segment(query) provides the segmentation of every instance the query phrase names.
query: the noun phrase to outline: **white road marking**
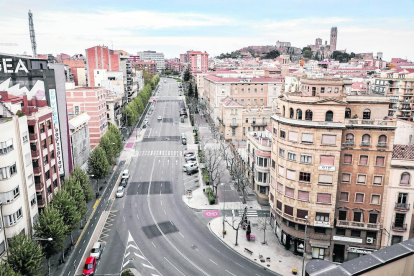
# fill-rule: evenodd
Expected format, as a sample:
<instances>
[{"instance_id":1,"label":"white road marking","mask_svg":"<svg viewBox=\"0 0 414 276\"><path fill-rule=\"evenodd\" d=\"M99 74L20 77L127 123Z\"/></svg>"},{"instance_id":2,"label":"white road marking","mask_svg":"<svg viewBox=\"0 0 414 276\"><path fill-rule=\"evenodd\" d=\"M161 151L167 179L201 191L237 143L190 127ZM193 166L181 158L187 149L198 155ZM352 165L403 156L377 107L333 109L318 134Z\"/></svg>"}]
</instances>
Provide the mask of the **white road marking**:
<instances>
[{"instance_id":1,"label":"white road marking","mask_svg":"<svg viewBox=\"0 0 414 276\"><path fill-rule=\"evenodd\" d=\"M137 213L136 215L139 221L139 217Z\"/></svg>"},{"instance_id":2,"label":"white road marking","mask_svg":"<svg viewBox=\"0 0 414 276\"><path fill-rule=\"evenodd\" d=\"M183 235L180 231L179 233L182 237L183 238L185 237Z\"/></svg>"},{"instance_id":3,"label":"white road marking","mask_svg":"<svg viewBox=\"0 0 414 276\"><path fill-rule=\"evenodd\" d=\"M156 269L152 266L147 265L143 263L142 265L145 267L150 268L155 270Z\"/></svg>"},{"instance_id":4,"label":"white road marking","mask_svg":"<svg viewBox=\"0 0 414 276\"><path fill-rule=\"evenodd\" d=\"M216 265L219 265L217 263L210 259L209 260Z\"/></svg>"},{"instance_id":5,"label":"white road marking","mask_svg":"<svg viewBox=\"0 0 414 276\"><path fill-rule=\"evenodd\" d=\"M232 273L227 270L225 270L225 271L234 276L236 276L236 275Z\"/></svg>"},{"instance_id":6,"label":"white road marking","mask_svg":"<svg viewBox=\"0 0 414 276\"><path fill-rule=\"evenodd\" d=\"M165 212L165 208L164 211L165 215L167 215L166 210Z\"/></svg>"},{"instance_id":7,"label":"white road marking","mask_svg":"<svg viewBox=\"0 0 414 276\"><path fill-rule=\"evenodd\" d=\"M162 199L161 201L161 206L162 204Z\"/></svg>"},{"instance_id":8,"label":"white road marking","mask_svg":"<svg viewBox=\"0 0 414 276\"><path fill-rule=\"evenodd\" d=\"M185 276L185 274L184 274L176 267L165 257L164 257L166 261L178 271L181 275Z\"/></svg>"},{"instance_id":9,"label":"white road marking","mask_svg":"<svg viewBox=\"0 0 414 276\"><path fill-rule=\"evenodd\" d=\"M156 248L155 244L152 242L153 246Z\"/></svg>"},{"instance_id":10,"label":"white road marking","mask_svg":"<svg viewBox=\"0 0 414 276\"><path fill-rule=\"evenodd\" d=\"M221 252L214 247L209 244L210 248L211 247L219 253Z\"/></svg>"}]
</instances>

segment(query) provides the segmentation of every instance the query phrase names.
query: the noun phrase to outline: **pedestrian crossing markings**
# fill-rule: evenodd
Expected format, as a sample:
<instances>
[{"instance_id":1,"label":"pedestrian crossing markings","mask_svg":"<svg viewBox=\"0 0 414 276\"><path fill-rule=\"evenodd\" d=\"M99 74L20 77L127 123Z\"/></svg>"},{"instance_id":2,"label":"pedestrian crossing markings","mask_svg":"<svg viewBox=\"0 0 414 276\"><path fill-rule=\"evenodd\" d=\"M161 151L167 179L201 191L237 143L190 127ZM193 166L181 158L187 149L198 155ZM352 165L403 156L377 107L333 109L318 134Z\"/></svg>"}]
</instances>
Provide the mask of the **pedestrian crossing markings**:
<instances>
[{"instance_id":1,"label":"pedestrian crossing markings","mask_svg":"<svg viewBox=\"0 0 414 276\"><path fill-rule=\"evenodd\" d=\"M182 156L182 151L138 151L137 154L139 156Z\"/></svg>"}]
</instances>

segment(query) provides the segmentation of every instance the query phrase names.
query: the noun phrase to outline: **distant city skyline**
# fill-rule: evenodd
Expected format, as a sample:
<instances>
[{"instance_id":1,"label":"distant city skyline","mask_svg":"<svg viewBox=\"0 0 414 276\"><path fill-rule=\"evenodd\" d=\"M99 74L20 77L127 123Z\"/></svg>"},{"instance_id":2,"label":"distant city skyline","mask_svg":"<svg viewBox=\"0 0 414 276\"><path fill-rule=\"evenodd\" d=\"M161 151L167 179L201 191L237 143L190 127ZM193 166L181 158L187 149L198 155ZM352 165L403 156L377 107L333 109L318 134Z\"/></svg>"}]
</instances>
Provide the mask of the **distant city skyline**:
<instances>
[{"instance_id":1,"label":"distant city skyline","mask_svg":"<svg viewBox=\"0 0 414 276\"><path fill-rule=\"evenodd\" d=\"M66 1L56 3L45 0L37 1L35 5L29 0L20 1L0 0L0 10L5 11L0 19L0 43L17 43L18 46L0 46L0 52L16 54L31 53L27 14L29 9L33 11L38 53L43 54L53 54L66 53L72 55L78 53L84 54L86 48L98 45L105 45L114 49L121 49L133 54L139 51L152 50L164 53L166 58L179 57L179 54L191 49L209 52L211 57L252 45L275 45L276 41L289 41L294 47L304 47L315 42L318 37L329 42L330 28L334 26L338 27L338 36L337 49L352 52L383 52L386 60L396 57L407 58L414 61L414 55L410 47L414 42L414 23L412 16L414 9L414 2L410 0L399 1L398 5L388 1L365 1L349 0L345 4L340 1L305 1L293 0L288 2L264 0L259 6L249 1L221 1L213 0L208 2L198 1L169 1L165 3L149 1L126 1L121 3L110 1Z\"/></svg>"}]
</instances>

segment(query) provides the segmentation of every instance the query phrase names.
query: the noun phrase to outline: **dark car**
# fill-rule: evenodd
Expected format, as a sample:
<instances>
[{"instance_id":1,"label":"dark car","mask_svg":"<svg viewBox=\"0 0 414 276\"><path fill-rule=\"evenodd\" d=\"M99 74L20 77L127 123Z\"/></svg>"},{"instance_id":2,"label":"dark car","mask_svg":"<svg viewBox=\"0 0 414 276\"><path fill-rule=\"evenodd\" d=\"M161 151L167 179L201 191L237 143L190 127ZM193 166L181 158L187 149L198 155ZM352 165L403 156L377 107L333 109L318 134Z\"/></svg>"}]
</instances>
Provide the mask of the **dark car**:
<instances>
[{"instance_id":1,"label":"dark car","mask_svg":"<svg viewBox=\"0 0 414 276\"><path fill-rule=\"evenodd\" d=\"M127 185L127 178L126 180L125 178L121 180L120 186L123 186L125 188Z\"/></svg>"},{"instance_id":2,"label":"dark car","mask_svg":"<svg viewBox=\"0 0 414 276\"><path fill-rule=\"evenodd\" d=\"M184 154L184 158L185 157L189 156L194 155L194 152L190 151L186 151Z\"/></svg>"},{"instance_id":3,"label":"dark car","mask_svg":"<svg viewBox=\"0 0 414 276\"><path fill-rule=\"evenodd\" d=\"M182 144L185 145L187 144L187 141L184 137L182 140Z\"/></svg>"}]
</instances>

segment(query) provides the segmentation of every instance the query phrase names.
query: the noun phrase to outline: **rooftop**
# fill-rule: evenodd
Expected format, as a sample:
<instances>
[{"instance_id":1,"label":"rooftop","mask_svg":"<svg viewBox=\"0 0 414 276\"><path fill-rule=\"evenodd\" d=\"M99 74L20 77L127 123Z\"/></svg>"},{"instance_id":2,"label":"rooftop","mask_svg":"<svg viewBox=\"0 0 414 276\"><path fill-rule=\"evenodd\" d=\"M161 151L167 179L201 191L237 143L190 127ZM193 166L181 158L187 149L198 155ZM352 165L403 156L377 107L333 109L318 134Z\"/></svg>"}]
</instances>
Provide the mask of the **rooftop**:
<instances>
[{"instance_id":1,"label":"rooftop","mask_svg":"<svg viewBox=\"0 0 414 276\"><path fill-rule=\"evenodd\" d=\"M393 159L397 159L414 160L414 145L408 145L394 144L394 146L392 156Z\"/></svg>"}]
</instances>

